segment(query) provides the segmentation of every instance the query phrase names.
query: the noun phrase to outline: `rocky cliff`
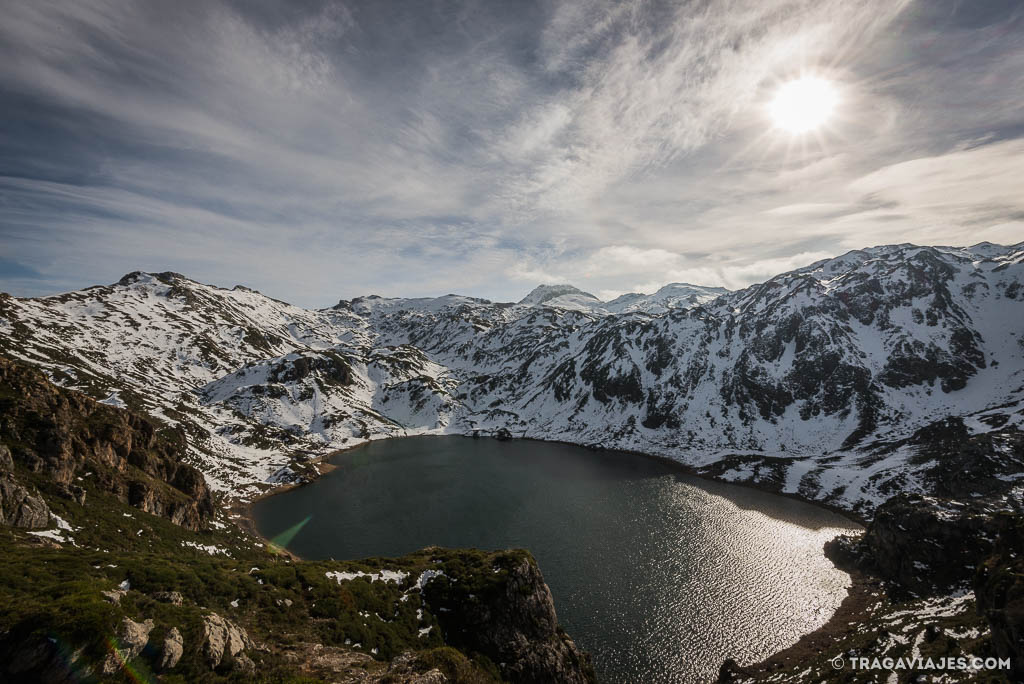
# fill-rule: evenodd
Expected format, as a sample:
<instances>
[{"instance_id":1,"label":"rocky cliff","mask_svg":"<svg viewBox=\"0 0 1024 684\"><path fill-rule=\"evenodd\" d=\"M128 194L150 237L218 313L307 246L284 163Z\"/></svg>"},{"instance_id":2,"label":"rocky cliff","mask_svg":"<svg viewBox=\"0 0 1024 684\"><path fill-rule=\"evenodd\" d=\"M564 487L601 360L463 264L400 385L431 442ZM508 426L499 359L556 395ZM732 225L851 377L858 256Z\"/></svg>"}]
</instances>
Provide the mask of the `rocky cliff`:
<instances>
[{"instance_id":1,"label":"rocky cliff","mask_svg":"<svg viewBox=\"0 0 1024 684\"><path fill-rule=\"evenodd\" d=\"M170 519L174 523L190 529L200 529L213 513L213 500L200 471L182 461L186 453L182 436L134 413L100 403L80 393L53 386L39 370L0 357L0 441L4 453L0 458L0 473L9 462L0 491L5 518L12 524L29 527L45 527L48 522L35 499L15 478L32 482L41 491L86 505L84 480L140 510Z\"/></svg>"},{"instance_id":2,"label":"rocky cliff","mask_svg":"<svg viewBox=\"0 0 1024 684\"><path fill-rule=\"evenodd\" d=\"M502 676L510 682L545 684L581 684L597 680L589 658L558 625L552 596L535 561L525 553L504 557L499 564L482 565L479 556L469 555L459 560L476 581L470 582L441 575L427 585L424 595L429 605L436 610L447 642L471 653L482 653L499 666Z\"/></svg>"}]
</instances>

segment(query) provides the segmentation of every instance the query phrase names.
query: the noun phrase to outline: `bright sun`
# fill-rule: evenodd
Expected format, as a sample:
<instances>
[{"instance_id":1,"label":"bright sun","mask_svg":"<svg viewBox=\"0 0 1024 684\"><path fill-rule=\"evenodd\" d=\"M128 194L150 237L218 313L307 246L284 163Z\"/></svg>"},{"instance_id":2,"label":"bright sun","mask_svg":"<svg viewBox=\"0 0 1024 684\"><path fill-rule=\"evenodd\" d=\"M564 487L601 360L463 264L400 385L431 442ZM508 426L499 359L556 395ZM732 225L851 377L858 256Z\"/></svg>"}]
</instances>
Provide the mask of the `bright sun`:
<instances>
[{"instance_id":1,"label":"bright sun","mask_svg":"<svg viewBox=\"0 0 1024 684\"><path fill-rule=\"evenodd\" d=\"M776 126L794 134L806 133L818 128L829 118L838 100L836 89L830 81L817 77L802 77L782 85L771 105L771 114Z\"/></svg>"}]
</instances>

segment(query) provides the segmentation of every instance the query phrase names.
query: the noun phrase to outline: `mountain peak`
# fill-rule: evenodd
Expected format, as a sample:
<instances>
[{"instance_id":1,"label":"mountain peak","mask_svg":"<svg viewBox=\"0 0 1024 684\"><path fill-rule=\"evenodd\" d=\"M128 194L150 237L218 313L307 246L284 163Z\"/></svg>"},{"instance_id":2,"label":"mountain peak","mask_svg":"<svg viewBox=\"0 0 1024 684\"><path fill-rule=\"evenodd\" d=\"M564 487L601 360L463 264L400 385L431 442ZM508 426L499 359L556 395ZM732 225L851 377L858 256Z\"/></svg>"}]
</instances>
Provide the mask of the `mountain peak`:
<instances>
[{"instance_id":1,"label":"mountain peak","mask_svg":"<svg viewBox=\"0 0 1024 684\"><path fill-rule=\"evenodd\" d=\"M179 273L171 271L161 272L157 273L140 271L134 271L125 275L118 281L117 285L127 286L138 282L144 279L149 278L157 280L167 284L173 284L174 281L185 281L196 282Z\"/></svg>"},{"instance_id":2,"label":"mountain peak","mask_svg":"<svg viewBox=\"0 0 1024 684\"><path fill-rule=\"evenodd\" d=\"M567 296L571 296L576 299L580 298L591 300L595 304L602 303L599 299L593 295L568 284L555 284L553 285L543 284L538 286L518 303L522 305L534 306L549 302L557 298Z\"/></svg>"}]
</instances>

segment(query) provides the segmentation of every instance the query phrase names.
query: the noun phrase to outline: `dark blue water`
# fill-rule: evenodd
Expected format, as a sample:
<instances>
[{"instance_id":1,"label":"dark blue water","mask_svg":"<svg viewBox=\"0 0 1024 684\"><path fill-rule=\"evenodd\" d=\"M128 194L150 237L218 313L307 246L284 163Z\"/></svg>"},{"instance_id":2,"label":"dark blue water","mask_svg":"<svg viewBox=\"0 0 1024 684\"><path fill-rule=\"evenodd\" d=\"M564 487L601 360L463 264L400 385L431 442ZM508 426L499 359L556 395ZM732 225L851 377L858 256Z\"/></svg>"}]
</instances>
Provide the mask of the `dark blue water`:
<instances>
[{"instance_id":1,"label":"dark blue water","mask_svg":"<svg viewBox=\"0 0 1024 684\"><path fill-rule=\"evenodd\" d=\"M834 513L783 497L682 475L668 463L619 452L595 452L568 445L531 441L503 441L445 436L404 438L373 442L334 457L337 469L312 484L259 502L253 509L257 528L270 538L312 516L287 547L302 557L347 559L399 555L431 545L490 549L524 547L534 554L553 593L561 625L592 655L603 682L686 682L712 679L726 656L751 664L785 647L827 621L845 595L850 579L823 557L822 544L840 532L859 528Z\"/></svg>"}]
</instances>

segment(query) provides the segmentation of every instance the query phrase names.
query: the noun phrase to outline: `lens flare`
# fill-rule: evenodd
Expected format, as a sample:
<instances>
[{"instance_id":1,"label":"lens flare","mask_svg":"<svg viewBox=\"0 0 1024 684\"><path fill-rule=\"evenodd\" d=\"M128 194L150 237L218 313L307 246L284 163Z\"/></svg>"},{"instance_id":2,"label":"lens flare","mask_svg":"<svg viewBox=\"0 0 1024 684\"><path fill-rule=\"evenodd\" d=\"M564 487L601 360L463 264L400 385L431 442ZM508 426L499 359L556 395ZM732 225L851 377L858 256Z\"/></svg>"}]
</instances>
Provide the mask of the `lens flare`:
<instances>
[{"instance_id":1,"label":"lens flare","mask_svg":"<svg viewBox=\"0 0 1024 684\"><path fill-rule=\"evenodd\" d=\"M279 553L287 547L303 527L311 521L313 515L310 515L295 525L287 529L273 538L269 540L269 550L274 553Z\"/></svg>"},{"instance_id":2,"label":"lens flare","mask_svg":"<svg viewBox=\"0 0 1024 684\"><path fill-rule=\"evenodd\" d=\"M116 638L112 637L108 637L106 641L108 650L113 656L129 681L135 684L156 684L156 679L149 673L132 666L128 662L124 657L125 651L121 646Z\"/></svg>"}]
</instances>

